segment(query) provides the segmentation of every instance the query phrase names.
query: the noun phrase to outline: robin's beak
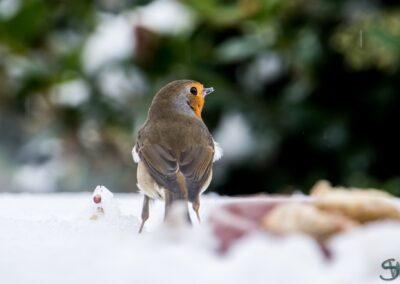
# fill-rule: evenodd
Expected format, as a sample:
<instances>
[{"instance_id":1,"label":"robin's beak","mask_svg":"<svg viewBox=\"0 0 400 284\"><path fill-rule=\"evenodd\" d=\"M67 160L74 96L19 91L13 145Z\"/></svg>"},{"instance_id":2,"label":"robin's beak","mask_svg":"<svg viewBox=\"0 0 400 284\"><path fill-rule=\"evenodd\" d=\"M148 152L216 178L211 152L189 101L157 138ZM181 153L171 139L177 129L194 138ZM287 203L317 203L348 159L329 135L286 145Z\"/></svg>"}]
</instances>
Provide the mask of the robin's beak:
<instances>
[{"instance_id":1,"label":"robin's beak","mask_svg":"<svg viewBox=\"0 0 400 284\"><path fill-rule=\"evenodd\" d=\"M212 87L208 87L210 88L205 88L203 89L203 93L204 97L213 92L214 92L214 88Z\"/></svg>"}]
</instances>

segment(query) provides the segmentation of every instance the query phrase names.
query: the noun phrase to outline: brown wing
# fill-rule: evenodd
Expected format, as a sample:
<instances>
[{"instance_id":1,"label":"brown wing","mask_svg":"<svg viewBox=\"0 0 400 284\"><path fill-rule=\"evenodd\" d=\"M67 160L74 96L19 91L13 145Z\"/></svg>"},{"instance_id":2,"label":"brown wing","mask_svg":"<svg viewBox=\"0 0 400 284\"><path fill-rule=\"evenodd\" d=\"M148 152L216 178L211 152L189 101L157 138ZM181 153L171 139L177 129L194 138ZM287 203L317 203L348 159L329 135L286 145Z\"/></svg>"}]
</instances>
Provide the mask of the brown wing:
<instances>
[{"instance_id":1,"label":"brown wing","mask_svg":"<svg viewBox=\"0 0 400 284\"><path fill-rule=\"evenodd\" d=\"M145 165L153 179L161 186L170 190L173 192L180 192L179 185L178 186L177 179L178 163L171 153L158 144L149 144L138 148L138 153L141 160Z\"/></svg>"},{"instance_id":2,"label":"brown wing","mask_svg":"<svg viewBox=\"0 0 400 284\"><path fill-rule=\"evenodd\" d=\"M194 202L200 193L211 172L214 150L212 146L208 146L204 147L200 146L195 146L190 149L183 152L181 154L179 162L179 168L185 177L188 191L188 197L189 201Z\"/></svg>"},{"instance_id":3,"label":"brown wing","mask_svg":"<svg viewBox=\"0 0 400 284\"><path fill-rule=\"evenodd\" d=\"M189 201L193 201L197 197L208 178L211 170L214 151L212 147L194 147L181 153L179 161L167 150L161 146L156 144L138 147L139 156L146 166L150 174L157 183L162 186L173 192L179 192L180 190L177 181L177 175L178 169L185 177Z\"/></svg>"}]
</instances>

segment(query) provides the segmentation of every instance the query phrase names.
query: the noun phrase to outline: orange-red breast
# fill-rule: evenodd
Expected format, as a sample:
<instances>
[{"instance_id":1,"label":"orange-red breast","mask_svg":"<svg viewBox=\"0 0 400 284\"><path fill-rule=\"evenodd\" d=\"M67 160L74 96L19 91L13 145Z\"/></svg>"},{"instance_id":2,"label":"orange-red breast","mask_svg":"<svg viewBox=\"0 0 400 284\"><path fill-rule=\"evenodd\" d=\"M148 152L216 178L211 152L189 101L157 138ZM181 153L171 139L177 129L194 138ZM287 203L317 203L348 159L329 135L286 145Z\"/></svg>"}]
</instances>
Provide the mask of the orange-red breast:
<instances>
[{"instance_id":1,"label":"orange-red breast","mask_svg":"<svg viewBox=\"0 0 400 284\"><path fill-rule=\"evenodd\" d=\"M145 223L149 216L149 199L161 199L165 201L165 217L172 203L179 200L192 203L192 207L196 213L199 220L200 194L206 190L212 180L212 164L222 156L222 151L212 137L201 116L206 96L215 90L211 88L206 88L200 83L190 80L178 80L169 83L160 90L155 96L150 107L146 121L138 133L137 141L132 151L134 161L138 163L137 174L138 187L144 195L142 214L142 223L139 231L141 232Z\"/></svg>"}]
</instances>

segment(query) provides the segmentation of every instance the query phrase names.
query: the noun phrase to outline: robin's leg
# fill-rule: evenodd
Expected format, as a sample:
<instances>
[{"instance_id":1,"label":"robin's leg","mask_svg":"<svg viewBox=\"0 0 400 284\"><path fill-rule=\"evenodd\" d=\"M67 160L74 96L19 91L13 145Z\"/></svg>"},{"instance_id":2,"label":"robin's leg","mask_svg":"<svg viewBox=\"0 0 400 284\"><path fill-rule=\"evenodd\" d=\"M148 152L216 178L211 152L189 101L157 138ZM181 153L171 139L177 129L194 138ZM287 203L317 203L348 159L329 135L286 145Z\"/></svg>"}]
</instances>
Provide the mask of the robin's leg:
<instances>
[{"instance_id":1,"label":"robin's leg","mask_svg":"<svg viewBox=\"0 0 400 284\"><path fill-rule=\"evenodd\" d=\"M150 198L146 195L144 195L142 211L141 218L142 218L142 222L139 231L139 233L141 233L143 229L144 225L147 220L149 216L149 204Z\"/></svg>"},{"instance_id":2,"label":"robin's leg","mask_svg":"<svg viewBox=\"0 0 400 284\"><path fill-rule=\"evenodd\" d=\"M192 207L196 214L197 219L200 224L201 222L201 220L199 212L200 204L199 196L197 196L195 200L192 203Z\"/></svg>"}]
</instances>

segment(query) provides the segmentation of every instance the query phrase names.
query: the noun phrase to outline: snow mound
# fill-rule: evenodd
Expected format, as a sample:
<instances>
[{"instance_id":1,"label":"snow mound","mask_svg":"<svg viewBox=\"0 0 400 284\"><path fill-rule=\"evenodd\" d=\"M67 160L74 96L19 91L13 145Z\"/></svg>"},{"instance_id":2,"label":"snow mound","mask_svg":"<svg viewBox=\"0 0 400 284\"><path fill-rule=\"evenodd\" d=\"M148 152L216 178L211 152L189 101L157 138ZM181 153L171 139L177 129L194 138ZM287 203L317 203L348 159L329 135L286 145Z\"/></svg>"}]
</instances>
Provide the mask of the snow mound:
<instances>
[{"instance_id":1,"label":"snow mound","mask_svg":"<svg viewBox=\"0 0 400 284\"><path fill-rule=\"evenodd\" d=\"M36 283L45 284L98 283L117 283L121 284L144 283L263 283L342 283L383 283L378 275L388 276L388 271L381 269L381 263L388 258L398 258L400 254L400 228L398 223L390 222L369 225L332 239L329 245L334 256L332 260L325 259L318 245L307 236L296 235L280 238L262 234L249 236L239 241L224 255L218 254L216 241L206 220L212 209L232 199L208 195L202 199L202 224L195 223L192 228L181 227L177 235L171 226L162 223L164 206L161 202L151 203L150 218L146 224L144 233L138 235L142 197L135 194L113 194L106 188L99 185L93 193L20 195L0 194L0 284ZM104 216L91 221L91 214L96 213L100 203L104 211ZM95 202L97 194L101 196L101 202Z\"/></svg>"}]
</instances>

